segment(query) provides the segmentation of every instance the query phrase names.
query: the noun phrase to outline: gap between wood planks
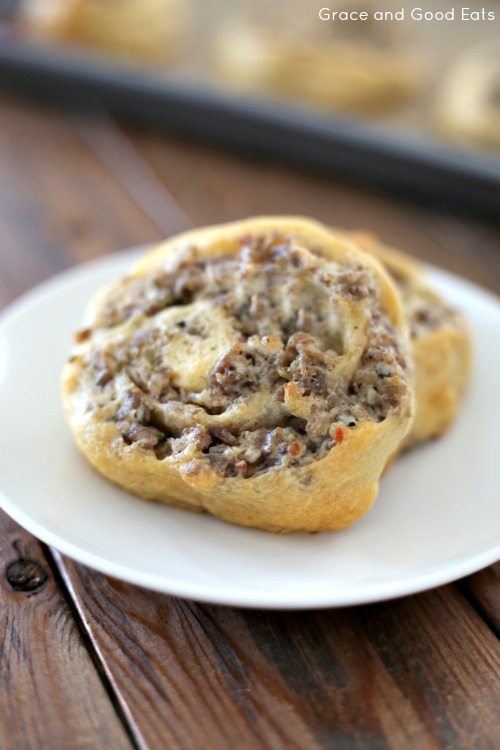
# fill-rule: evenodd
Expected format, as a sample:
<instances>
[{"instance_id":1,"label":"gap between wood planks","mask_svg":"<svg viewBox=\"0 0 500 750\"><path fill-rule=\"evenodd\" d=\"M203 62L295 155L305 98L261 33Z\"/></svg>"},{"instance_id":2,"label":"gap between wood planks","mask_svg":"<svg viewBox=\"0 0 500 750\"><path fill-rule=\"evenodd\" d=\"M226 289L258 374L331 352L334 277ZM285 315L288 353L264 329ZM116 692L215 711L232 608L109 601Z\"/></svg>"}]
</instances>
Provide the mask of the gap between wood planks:
<instances>
[{"instance_id":1,"label":"gap between wood planks","mask_svg":"<svg viewBox=\"0 0 500 750\"><path fill-rule=\"evenodd\" d=\"M114 178L119 186L147 217L158 230L162 238L193 228L193 222L180 204L116 121L104 110L99 110L99 119L75 120L75 128L82 140ZM484 603L484 585L482 580L476 583L473 576L454 585L469 605L497 635L499 626L498 613L491 602ZM64 563L59 556L59 564L63 569ZM84 624L80 623L81 628L85 628ZM51 554L57 554L54 549Z\"/></svg>"},{"instance_id":2,"label":"gap between wood planks","mask_svg":"<svg viewBox=\"0 0 500 750\"><path fill-rule=\"evenodd\" d=\"M92 641L76 603L71 593L70 581L66 574L65 568L60 553L54 548L40 542L41 547L54 578L67 604L72 615L83 643L91 659L112 706L130 741L134 750L149 750L140 737L134 730L134 724L130 719L126 704L122 704L111 683L105 661Z\"/></svg>"}]
</instances>

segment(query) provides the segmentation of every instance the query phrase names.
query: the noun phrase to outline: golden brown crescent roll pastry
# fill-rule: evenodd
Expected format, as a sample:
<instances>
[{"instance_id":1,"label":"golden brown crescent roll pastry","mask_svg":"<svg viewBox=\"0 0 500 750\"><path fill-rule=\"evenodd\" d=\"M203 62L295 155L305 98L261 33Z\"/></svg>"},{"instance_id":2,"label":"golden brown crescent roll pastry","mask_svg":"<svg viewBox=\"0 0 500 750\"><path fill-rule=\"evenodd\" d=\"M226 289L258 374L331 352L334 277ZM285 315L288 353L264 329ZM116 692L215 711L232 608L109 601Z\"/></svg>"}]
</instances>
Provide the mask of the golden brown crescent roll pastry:
<instances>
[{"instance_id":1,"label":"golden brown crescent roll pastry","mask_svg":"<svg viewBox=\"0 0 500 750\"><path fill-rule=\"evenodd\" d=\"M467 52L451 69L445 78L436 103L436 124L443 134L454 140L472 143L493 148L500 148L500 47L496 37L493 45L484 44L480 49L475 48Z\"/></svg>"},{"instance_id":2,"label":"golden brown crescent roll pastry","mask_svg":"<svg viewBox=\"0 0 500 750\"><path fill-rule=\"evenodd\" d=\"M219 78L241 90L266 92L326 107L349 111L386 111L414 94L419 84L420 75L407 53L371 37L369 32L356 37L310 33L300 27L292 28L283 23L271 25L243 21L228 24L216 35L214 56ZM368 28L366 24L358 24L362 28ZM374 24L379 29L382 24Z\"/></svg>"},{"instance_id":3,"label":"golden brown crescent roll pastry","mask_svg":"<svg viewBox=\"0 0 500 750\"><path fill-rule=\"evenodd\" d=\"M85 329L78 334L76 347L63 373L64 401L79 448L104 476L142 497L209 512L231 522L276 531L341 529L356 520L373 503L384 464L409 429L412 415L412 395L406 323L396 289L379 263L360 251L350 240L335 235L318 223L302 218L259 218L187 232L169 240L145 256L127 276L103 290L93 302Z\"/></svg>"},{"instance_id":4,"label":"golden brown crescent roll pastry","mask_svg":"<svg viewBox=\"0 0 500 750\"><path fill-rule=\"evenodd\" d=\"M189 18L189 0L24 0L21 13L21 21L31 35L44 39L56 39L91 47L134 59L152 62L168 61L177 57L184 41Z\"/></svg>"},{"instance_id":5,"label":"golden brown crescent roll pastry","mask_svg":"<svg viewBox=\"0 0 500 750\"><path fill-rule=\"evenodd\" d=\"M386 247L369 233L359 232L352 235L362 248L374 254L383 264L399 288L410 331L411 347L414 362L415 416L410 431L400 447L404 448L440 435L449 427L456 414L470 377L471 363L471 341L467 322L461 313L447 304L428 282L420 265L403 253Z\"/></svg>"}]
</instances>

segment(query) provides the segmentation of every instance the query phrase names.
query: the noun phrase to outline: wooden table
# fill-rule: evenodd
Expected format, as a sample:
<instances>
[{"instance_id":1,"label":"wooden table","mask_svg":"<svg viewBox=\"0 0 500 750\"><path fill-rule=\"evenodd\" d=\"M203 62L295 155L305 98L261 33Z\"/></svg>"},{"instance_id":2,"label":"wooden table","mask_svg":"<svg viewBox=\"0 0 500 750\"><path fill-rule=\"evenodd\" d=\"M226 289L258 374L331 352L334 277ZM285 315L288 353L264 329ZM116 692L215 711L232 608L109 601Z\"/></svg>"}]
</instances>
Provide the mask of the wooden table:
<instances>
[{"instance_id":1,"label":"wooden table","mask_svg":"<svg viewBox=\"0 0 500 750\"><path fill-rule=\"evenodd\" d=\"M148 592L89 570L49 549L2 514L0 532L1 586L0 746L3 750L97 748L204 749L381 748L499 748L500 658L495 632L500 619L499 570L489 569L456 584L397 601L356 608L295 613L248 611L198 604ZM78 118L1 96L0 101L0 305L4 305L30 286L70 265L128 246L151 242L189 226L222 221L263 213L301 213L346 227L375 229L388 241L498 291L500 284L500 230L410 205L337 182L328 182L269 164L251 163L204 147L120 126L108 119Z\"/></svg>"}]
</instances>

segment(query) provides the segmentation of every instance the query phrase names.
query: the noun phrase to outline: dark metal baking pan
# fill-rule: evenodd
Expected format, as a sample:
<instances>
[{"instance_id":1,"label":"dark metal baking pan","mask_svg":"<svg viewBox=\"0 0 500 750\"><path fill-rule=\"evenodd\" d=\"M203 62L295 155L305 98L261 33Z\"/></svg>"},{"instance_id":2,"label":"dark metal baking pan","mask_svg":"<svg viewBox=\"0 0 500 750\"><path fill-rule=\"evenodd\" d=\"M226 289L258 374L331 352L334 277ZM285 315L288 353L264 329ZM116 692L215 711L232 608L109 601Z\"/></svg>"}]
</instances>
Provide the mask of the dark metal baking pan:
<instances>
[{"instance_id":1,"label":"dark metal baking pan","mask_svg":"<svg viewBox=\"0 0 500 750\"><path fill-rule=\"evenodd\" d=\"M429 139L397 135L387 127L319 113L308 109L272 102L251 100L181 75L155 74L104 61L98 58L61 50L54 51L7 37L0 38L0 86L49 101L85 108L104 108L112 114L240 151L247 155L266 157L378 187L406 198L456 211L477 213L497 220L500 215L500 158L482 152L462 151Z\"/></svg>"}]
</instances>

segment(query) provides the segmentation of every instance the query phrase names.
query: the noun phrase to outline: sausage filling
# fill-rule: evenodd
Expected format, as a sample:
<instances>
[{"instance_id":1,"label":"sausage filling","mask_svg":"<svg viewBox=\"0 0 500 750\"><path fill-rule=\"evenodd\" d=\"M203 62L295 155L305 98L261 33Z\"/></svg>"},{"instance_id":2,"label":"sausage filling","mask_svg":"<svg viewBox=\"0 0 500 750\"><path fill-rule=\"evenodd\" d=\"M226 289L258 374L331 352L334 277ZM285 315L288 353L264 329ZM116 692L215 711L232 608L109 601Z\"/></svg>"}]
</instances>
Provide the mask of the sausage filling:
<instances>
[{"instance_id":1,"label":"sausage filling","mask_svg":"<svg viewBox=\"0 0 500 750\"><path fill-rule=\"evenodd\" d=\"M408 387L408 363L390 321L381 309L377 284L371 269L356 262L341 265L323 258L320 251L306 251L288 236L274 234L242 238L238 254L204 259L195 248L187 249L174 270L158 269L141 278L127 277L108 291L91 327L78 335L83 345L83 378L89 378L93 397L89 407L117 425L123 441L153 452L159 460L181 460L193 474L211 466L224 477L250 477L275 467L303 466L323 457L362 421L378 422L399 411Z\"/></svg>"}]
</instances>

